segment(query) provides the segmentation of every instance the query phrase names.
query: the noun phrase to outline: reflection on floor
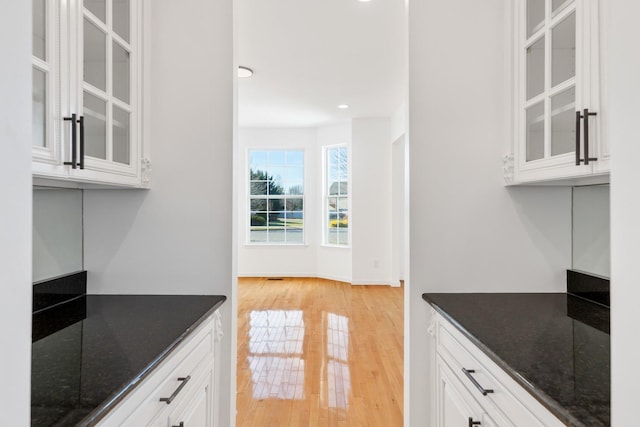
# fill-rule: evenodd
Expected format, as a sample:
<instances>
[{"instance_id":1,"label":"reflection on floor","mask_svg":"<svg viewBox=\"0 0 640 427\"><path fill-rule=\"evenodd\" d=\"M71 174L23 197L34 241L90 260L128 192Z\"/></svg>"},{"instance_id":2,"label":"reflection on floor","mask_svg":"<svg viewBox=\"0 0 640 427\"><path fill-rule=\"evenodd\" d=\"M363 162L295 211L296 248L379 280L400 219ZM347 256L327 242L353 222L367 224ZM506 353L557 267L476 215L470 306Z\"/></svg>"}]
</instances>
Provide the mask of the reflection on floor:
<instances>
[{"instance_id":1,"label":"reflection on floor","mask_svg":"<svg viewBox=\"0 0 640 427\"><path fill-rule=\"evenodd\" d=\"M252 377L253 389L252 398L260 400L271 397L281 399L303 399L304 375L304 361L302 357L303 350L304 324L301 310L258 310L249 312L250 323L249 336L249 355L247 359Z\"/></svg>"},{"instance_id":2,"label":"reflection on floor","mask_svg":"<svg viewBox=\"0 0 640 427\"><path fill-rule=\"evenodd\" d=\"M317 279L287 279L280 281L244 278L239 281L238 363L237 427L282 426L402 426L403 354L403 289L380 286L353 286L343 283Z\"/></svg>"}]
</instances>

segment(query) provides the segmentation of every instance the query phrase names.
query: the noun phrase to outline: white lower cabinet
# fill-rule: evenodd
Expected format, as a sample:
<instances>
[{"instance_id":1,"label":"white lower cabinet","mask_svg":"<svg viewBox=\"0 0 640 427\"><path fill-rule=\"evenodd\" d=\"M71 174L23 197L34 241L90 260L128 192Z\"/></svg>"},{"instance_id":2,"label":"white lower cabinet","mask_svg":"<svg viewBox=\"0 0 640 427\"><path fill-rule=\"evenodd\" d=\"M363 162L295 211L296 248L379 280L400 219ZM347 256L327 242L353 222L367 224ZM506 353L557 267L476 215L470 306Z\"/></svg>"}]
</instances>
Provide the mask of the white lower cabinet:
<instances>
[{"instance_id":1,"label":"white lower cabinet","mask_svg":"<svg viewBox=\"0 0 640 427\"><path fill-rule=\"evenodd\" d=\"M102 427L120 426L135 427L147 426L160 427L216 427L214 410L217 394L215 369L217 357L216 341L221 337L220 314L216 312L193 332L187 341L183 343L166 359L128 396L115 407L98 425Z\"/></svg>"},{"instance_id":2,"label":"white lower cabinet","mask_svg":"<svg viewBox=\"0 0 640 427\"><path fill-rule=\"evenodd\" d=\"M437 421L437 427L450 427L472 426L495 427L496 425L490 417L453 373L444 361L438 355L436 363L437 399L436 405Z\"/></svg>"},{"instance_id":3,"label":"white lower cabinet","mask_svg":"<svg viewBox=\"0 0 640 427\"><path fill-rule=\"evenodd\" d=\"M210 368L208 374L204 375L203 381L195 387L194 394L187 399L181 407L177 407L175 411L169 416L169 425L173 427L188 427L209 426L213 425L212 420L213 415L212 384L213 372Z\"/></svg>"},{"instance_id":4,"label":"white lower cabinet","mask_svg":"<svg viewBox=\"0 0 640 427\"><path fill-rule=\"evenodd\" d=\"M432 338L431 367L433 380L431 407L434 411L433 422L437 427L461 426L498 427L557 427L565 425L477 347L454 326L434 310L430 310L431 322L429 331Z\"/></svg>"}]
</instances>

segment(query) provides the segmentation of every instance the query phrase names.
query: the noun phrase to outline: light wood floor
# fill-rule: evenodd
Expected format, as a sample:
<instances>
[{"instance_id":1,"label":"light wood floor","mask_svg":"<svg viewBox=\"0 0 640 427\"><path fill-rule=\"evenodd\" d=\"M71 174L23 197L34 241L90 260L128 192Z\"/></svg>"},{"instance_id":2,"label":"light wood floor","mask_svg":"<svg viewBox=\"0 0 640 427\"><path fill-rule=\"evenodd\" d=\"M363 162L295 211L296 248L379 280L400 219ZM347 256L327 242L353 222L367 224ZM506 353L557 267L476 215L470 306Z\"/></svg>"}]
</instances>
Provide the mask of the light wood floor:
<instances>
[{"instance_id":1,"label":"light wood floor","mask_svg":"<svg viewBox=\"0 0 640 427\"><path fill-rule=\"evenodd\" d=\"M401 426L403 420L403 289L383 286L353 286L344 283L318 279L285 279L281 281L243 278L239 280L239 313L238 332L237 427L322 426Z\"/></svg>"}]
</instances>

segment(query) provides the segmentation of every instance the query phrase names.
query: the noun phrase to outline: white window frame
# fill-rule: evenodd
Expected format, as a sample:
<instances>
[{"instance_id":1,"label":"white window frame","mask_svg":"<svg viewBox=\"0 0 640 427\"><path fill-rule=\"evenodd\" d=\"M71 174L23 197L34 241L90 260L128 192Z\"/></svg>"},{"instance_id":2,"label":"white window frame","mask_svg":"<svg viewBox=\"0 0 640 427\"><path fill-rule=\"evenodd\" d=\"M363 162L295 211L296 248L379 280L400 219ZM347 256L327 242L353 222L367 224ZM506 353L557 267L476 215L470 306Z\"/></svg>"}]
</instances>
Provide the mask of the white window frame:
<instances>
[{"instance_id":1,"label":"white window frame","mask_svg":"<svg viewBox=\"0 0 640 427\"><path fill-rule=\"evenodd\" d=\"M345 142L340 144L323 146L323 169L322 180L323 178L322 192L323 218L321 222L322 226L322 245L325 246L339 248L350 248L352 239L351 232L352 215L351 196L351 153L349 147ZM328 206L330 197L338 197L335 195L329 196L329 158L328 153L330 149L346 148L347 152L347 187L348 191L346 196L339 196L347 199L347 216L349 223L347 230L347 244L333 243L329 243L329 210Z\"/></svg>"},{"instance_id":2,"label":"white window frame","mask_svg":"<svg viewBox=\"0 0 640 427\"><path fill-rule=\"evenodd\" d=\"M306 231L307 227L306 220L306 190L307 184L306 175L307 163L306 150L302 147L251 147L246 149L246 171L245 175L246 193L246 211L245 220L246 224L245 229L245 244L251 246L306 246ZM262 151L266 152L279 151L298 151L302 153L303 157L303 195L288 195L284 194L278 197L270 197L273 199L282 199L286 205L286 198L302 199L303 206L302 211L303 220L302 233L302 241L290 242L285 241L279 242L270 241L264 242L251 242L251 199L260 199L264 198L251 195L251 181L250 177L251 165L251 151ZM268 194L264 199L269 200Z\"/></svg>"}]
</instances>

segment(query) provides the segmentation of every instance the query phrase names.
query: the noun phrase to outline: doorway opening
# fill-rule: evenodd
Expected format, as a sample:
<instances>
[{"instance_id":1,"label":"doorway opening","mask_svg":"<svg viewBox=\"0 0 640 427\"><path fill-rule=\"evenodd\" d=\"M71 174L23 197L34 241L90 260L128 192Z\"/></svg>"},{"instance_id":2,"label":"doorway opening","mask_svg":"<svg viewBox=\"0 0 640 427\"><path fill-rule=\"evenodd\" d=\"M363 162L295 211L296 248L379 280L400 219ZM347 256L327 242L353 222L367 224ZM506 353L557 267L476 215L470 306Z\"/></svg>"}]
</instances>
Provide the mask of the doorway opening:
<instances>
[{"instance_id":1,"label":"doorway opening","mask_svg":"<svg viewBox=\"0 0 640 427\"><path fill-rule=\"evenodd\" d=\"M236 178L235 190L237 205L236 253L238 281L237 425L300 425L333 420L353 425L382 422L386 425L402 425L403 418L404 276L408 243L407 181L407 15L405 2L338 0L312 2L234 0L236 60L240 72L237 83Z\"/></svg>"}]
</instances>

